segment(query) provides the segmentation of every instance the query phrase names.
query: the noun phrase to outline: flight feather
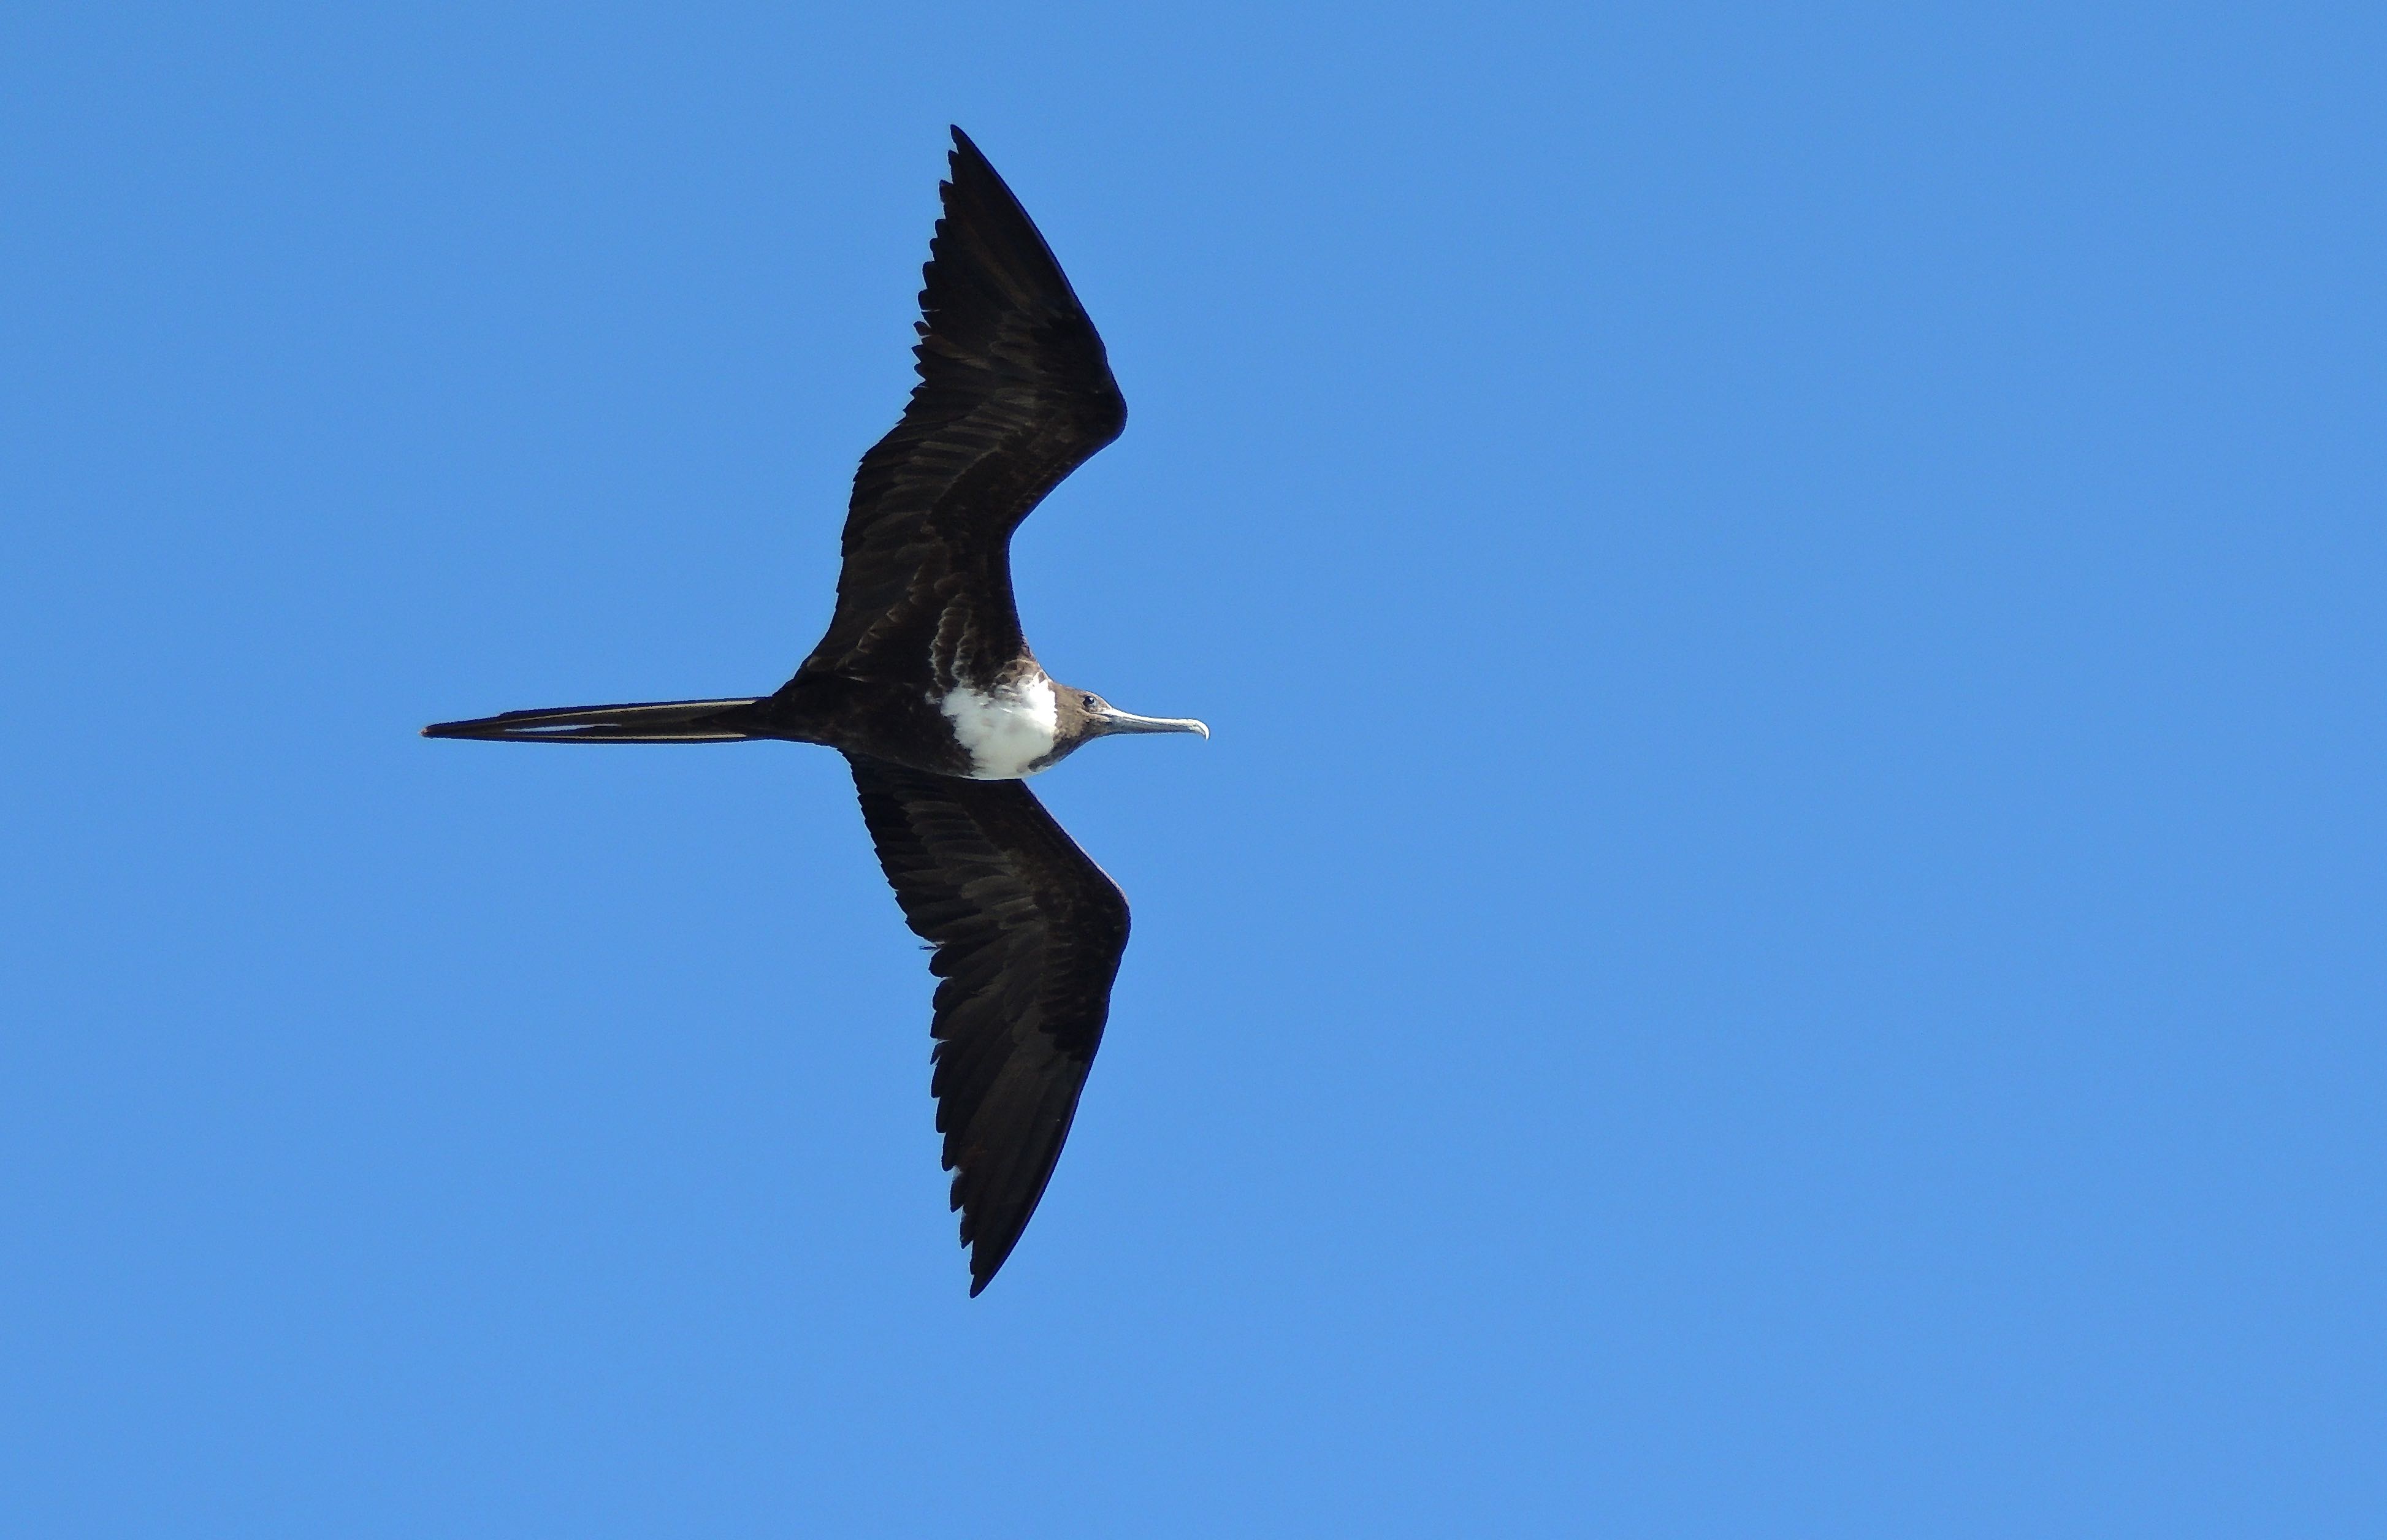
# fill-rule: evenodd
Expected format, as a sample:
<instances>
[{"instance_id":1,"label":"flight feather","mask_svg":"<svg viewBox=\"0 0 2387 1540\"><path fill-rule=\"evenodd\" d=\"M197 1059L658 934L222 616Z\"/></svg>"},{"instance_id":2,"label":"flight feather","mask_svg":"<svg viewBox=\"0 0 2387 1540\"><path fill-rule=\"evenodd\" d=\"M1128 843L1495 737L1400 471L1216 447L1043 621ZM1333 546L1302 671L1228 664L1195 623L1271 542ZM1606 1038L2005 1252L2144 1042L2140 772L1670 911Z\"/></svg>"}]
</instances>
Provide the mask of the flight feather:
<instances>
[{"instance_id":1,"label":"flight feather","mask_svg":"<svg viewBox=\"0 0 2387 1540\"><path fill-rule=\"evenodd\" d=\"M1038 1205L1067 1136L1108 1014L1110 992L1129 935L1129 911L1123 894L1018 781L975 781L926 774L849 753L863 813L882 866L912 930L934 945L933 1094L964 1243L971 1248L972 1294L982 1289L1009 1254Z\"/></svg>"},{"instance_id":2,"label":"flight feather","mask_svg":"<svg viewBox=\"0 0 2387 1540\"><path fill-rule=\"evenodd\" d=\"M1012 594L1007 554L1012 532L1054 486L1121 432L1127 412L1102 341L1039 231L976 145L957 129L924 284L915 360L919 379L900 423L865 454L857 472L844 529L837 608L826 636L803 666L859 678L877 677L879 660L908 675L928 650L941 687L967 677L979 684L1026 651Z\"/></svg>"}]
</instances>

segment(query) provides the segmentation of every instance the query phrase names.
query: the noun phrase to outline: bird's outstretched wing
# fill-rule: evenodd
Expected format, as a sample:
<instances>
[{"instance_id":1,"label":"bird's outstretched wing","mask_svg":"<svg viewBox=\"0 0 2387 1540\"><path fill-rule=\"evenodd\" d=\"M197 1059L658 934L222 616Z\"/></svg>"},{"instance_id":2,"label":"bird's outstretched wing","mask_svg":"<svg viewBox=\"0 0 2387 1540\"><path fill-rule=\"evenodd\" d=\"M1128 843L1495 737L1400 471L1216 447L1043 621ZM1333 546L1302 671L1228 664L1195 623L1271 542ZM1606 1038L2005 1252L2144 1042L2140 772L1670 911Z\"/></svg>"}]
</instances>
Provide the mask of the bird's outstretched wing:
<instances>
[{"instance_id":1,"label":"bird's outstretched wing","mask_svg":"<svg viewBox=\"0 0 2387 1540\"><path fill-rule=\"evenodd\" d=\"M963 1243L971 1248L972 1294L978 1294L1007 1257L1033 1212L1055 1165L1107 1016L1109 996L1129 933L1129 910L1121 890L1076 845L1021 782L945 778L849 754L865 823L911 929L934 945L933 1090Z\"/></svg>"},{"instance_id":2,"label":"bird's outstretched wing","mask_svg":"<svg viewBox=\"0 0 2387 1540\"><path fill-rule=\"evenodd\" d=\"M925 282L916 364L920 377L901 423L862 459L844 529L837 608L827 633L803 667L872 679L888 671L910 683L930 658L940 685L950 688L957 674L985 681L1024 650L1007 568L1010 535L1054 486L1122 431L1127 412L1100 338L1035 225L976 145L958 128Z\"/></svg>"}]
</instances>

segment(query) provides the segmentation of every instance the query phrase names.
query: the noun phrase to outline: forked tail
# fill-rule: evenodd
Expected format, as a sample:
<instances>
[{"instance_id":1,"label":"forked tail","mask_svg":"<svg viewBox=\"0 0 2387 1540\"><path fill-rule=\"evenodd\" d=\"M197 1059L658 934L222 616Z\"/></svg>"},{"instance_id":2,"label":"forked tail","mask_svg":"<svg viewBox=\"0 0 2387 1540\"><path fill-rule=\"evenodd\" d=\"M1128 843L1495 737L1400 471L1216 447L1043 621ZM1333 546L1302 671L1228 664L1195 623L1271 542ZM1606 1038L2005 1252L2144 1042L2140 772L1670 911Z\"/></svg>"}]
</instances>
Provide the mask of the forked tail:
<instances>
[{"instance_id":1,"label":"forked tail","mask_svg":"<svg viewBox=\"0 0 2387 1540\"><path fill-rule=\"evenodd\" d=\"M425 738L565 743L702 743L738 741L773 735L764 731L754 708L761 703L759 698L624 704L511 712L486 718L432 725L421 730Z\"/></svg>"}]
</instances>

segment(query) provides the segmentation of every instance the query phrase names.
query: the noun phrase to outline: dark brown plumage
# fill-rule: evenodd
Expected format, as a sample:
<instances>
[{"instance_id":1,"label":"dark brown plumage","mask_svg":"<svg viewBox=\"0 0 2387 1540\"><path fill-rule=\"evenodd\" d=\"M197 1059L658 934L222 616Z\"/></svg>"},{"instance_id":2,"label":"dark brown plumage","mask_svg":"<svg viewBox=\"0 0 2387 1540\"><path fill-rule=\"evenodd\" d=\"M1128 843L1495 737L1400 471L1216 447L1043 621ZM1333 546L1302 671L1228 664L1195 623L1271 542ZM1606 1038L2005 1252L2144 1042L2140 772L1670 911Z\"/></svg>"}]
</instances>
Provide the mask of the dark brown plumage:
<instances>
[{"instance_id":1,"label":"dark brown plumage","mask_svg":"<svg viewBox=\"0 0 2387 1540\"><path fill-rule=\"evenodd\" d=\"M932 776L849 755L865 824L910 928L934 945L933 1092L963 1243L971 1248L972 1294L979 1293L1006 1258L1038 1204L1066 1138L1108 1013L1109 994L1130 929L1128 904L1118 888L1067 835L1023 783Z\"/></svg>"},{"instance_id":2,"label":"dark brown plumage","mask_svg":"<svg viewBox=\"0 0 2387 1540\"><path fill-rule=\"evenodd\" d=\"M426 736L545 742L714 742L775 738L831 745L847 754L874 847L911 928L934 946L933 1092L976 1295L1008 1257L1049 1181L1103 1031L1130 922L1124 895L1049 815L1022 782L1094 738L1118 733L1207 730L1192 720L1136 717L1045 675L1024 639L1012 592L1008 548L1014 530L1053 487L1121 431L1127 412L1099 337L1040 233L976 146L958 129L925 282L914 391L902 421L862 459L848 510L835 612L821 641L784 688L765 697L518 712L425 728Z\"/></svg>"},{"instance_id":3,"label":"dark brown plumage","mask_svg":"<svg viewBox=\"0 0 2387 1540\"><path fill-rule=\"evenodd\" d=\"M1098 335L1042 235L978 148L956 128L952 170L924 278L916 359L919 377L901 423L862 458L844 528L837 608L827 633L789 688L814 674L914 682L925 658L943 688L962 675L991 681L1027 650L1013 600L1007 550L1016 527L1061 480L1123 431L1127 410Z\"/></svg>"}]
</instances>

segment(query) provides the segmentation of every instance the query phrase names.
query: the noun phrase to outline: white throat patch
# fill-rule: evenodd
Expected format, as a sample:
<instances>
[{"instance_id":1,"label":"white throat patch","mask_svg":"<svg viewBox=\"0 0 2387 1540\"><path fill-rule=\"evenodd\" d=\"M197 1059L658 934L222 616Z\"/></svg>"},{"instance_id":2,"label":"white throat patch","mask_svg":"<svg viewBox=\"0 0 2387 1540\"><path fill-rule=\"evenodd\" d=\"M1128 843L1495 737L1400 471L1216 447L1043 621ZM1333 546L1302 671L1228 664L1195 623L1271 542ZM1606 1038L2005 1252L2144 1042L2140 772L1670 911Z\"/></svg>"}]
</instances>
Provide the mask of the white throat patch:
<instances>
[{"instance_id":1,"label":"white throat patch","mask_svg":"<svg viewBox=\"0 0 2387 1540\"><path fill-rule=\"evenodd\" d=\"M947 694L941 702L941 713L952 722L956 739L972 759L971 779L1019 779L1037 772L1028 767L1052 752L1056 741L1056 705L1053 683L1040 672L1029 680L987 693L963 684Z\"/></svg>"}]
</instances>

